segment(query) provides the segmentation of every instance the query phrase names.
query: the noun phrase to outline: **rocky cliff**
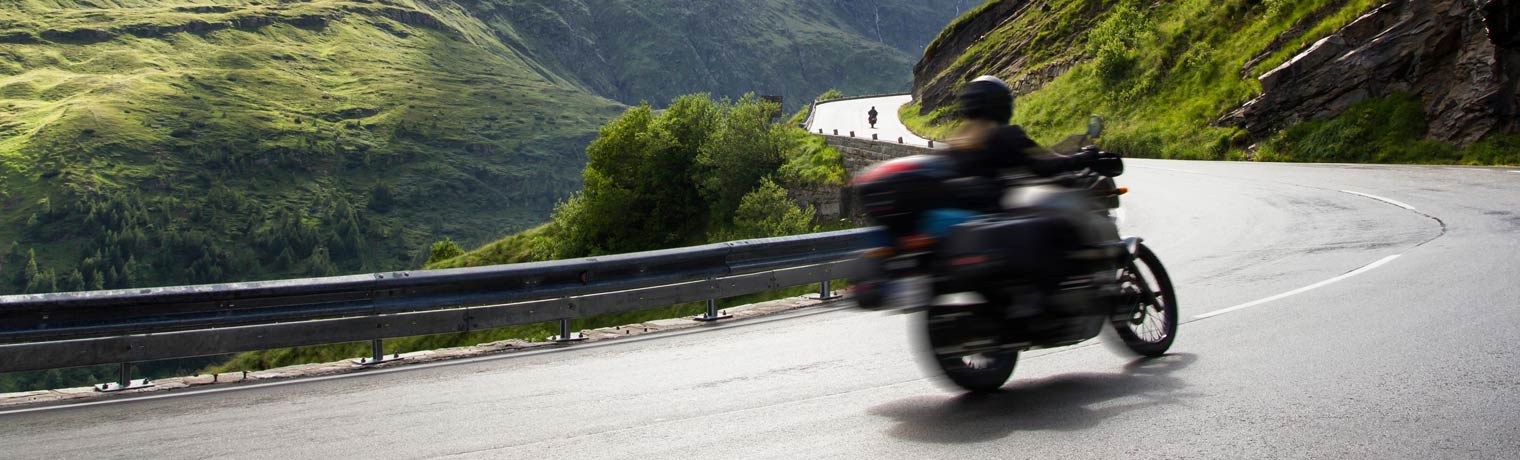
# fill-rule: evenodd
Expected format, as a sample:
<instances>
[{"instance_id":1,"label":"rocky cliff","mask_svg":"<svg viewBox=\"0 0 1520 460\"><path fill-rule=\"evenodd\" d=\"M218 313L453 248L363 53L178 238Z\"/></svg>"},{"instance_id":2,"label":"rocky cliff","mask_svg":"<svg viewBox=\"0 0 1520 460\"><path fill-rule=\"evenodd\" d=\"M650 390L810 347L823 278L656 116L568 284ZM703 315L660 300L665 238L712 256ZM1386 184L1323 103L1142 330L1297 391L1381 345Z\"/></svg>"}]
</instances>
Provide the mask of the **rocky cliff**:
<instances>
[{"instance_id":1,"label":"rocky cliff","mask_svg":"<svg viewBox=\"0 0 1520 460\"><path fill-rule=\"evenodd\" d=\"M1261 138L1300 121L1333 117L1357 102L1405 91L1421 98L1429 121L1427 137L1466 146L1496 132L1516 130L1517 88L1520 78L1520 4L1511 0L1468 1L1464 0L1398 0L1378 7L1259 78L1263 94L1221 118L1220 124L1244 127L1254 138Z\"/></svg>"},{"instance_id":2,"label":"rocky cliff","mask_svg":"<svg viewBox=\"0 0 1520 460\"><path fill-rule=\"evenodd\" d=\"M1050 2L1027 0L992 0L956 20L927 47L922 58L913 68L914 82L913 93L924 114L950 102L961 83L984 74L1004 75L1019 94L1031 92L1070 69L1079 58L1081 36L1107 6L1100 2L1071 2L1063 6ZM1060 11L1065 16L1049 14Z\"/></svg>"},{"instance_id":3,"label":"rocky cliff","mask_svg":"<svg viewBox=\"0 0 1520 460\"><path fill-rule=\"evenodd\" d=\"M1384 135L1371 120L1341 120L1339 138L1381 136L1380 146L1427 140L1442 145L1421 153L1338 160L1487 163L1520 161L1520 156L1496 148L1518 132L1516 88L1520 78L1515 0L1221 0L1206 2L995 0L953 22L929 47L914 71L917 115L904 118L910 126L934 133L959 86L977 75L992 74L1011 82L1020 98L1014 120L1043 141L1053 142L1082 129L1082 121L1095 112L1109 120L1105 144L1137 156L1202 159L1254 158L1250 146L1281 139L1288 128L1339 119L1356 107L1371 107L1384 101L1418 100L1418 105L1398 113L1404 129ZM1337 160L1278 149L1270 158L1315 161Z\"/></svg>"}]
</instances>

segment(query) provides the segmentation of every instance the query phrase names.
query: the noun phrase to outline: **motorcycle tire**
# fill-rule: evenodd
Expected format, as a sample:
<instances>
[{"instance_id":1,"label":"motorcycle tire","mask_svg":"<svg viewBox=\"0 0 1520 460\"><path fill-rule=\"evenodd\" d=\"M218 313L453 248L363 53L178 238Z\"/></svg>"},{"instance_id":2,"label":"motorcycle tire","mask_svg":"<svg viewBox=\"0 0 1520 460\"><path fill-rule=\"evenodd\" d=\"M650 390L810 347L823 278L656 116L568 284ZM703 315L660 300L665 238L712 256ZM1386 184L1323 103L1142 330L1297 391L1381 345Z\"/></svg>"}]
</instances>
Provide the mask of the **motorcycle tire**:
<instances>
[{"instance_id":1,"label":"motorcycle tire","mask_svg":"<svg viewBox=\"0 0 1520 460\"><path fill-rule=\"evenodd\" d=\"M1174 342L1179 321L1176 296L1170 278L1156 255L1146 246L1142 244L1138 246L1135 260L1127 263L1121 275L1122 290L1127 302L1132 302L1126 308L1134 308L1134 317L1130 319L1114 320L1112 324L1119 338L1129 350L1139 355L1153 357L1165 354Z\"/></svg>"},{"instance_id":2,"label":"motorcycle tire","mask_svg":"<svg viewBox=\"0 0 1520 460\"><path fill-rule=\"evenodd\" d=\"M997 326L989 327L989 320L1000 325L1002 320L990 317L976 307L954 307L936 306L930 308L925 316L928 342L932 355L932 360L952 384L965 390L978 393L997 391L1010 378L1017 362L1019 351L1007 350L966 353L961 345L982 335L989 337L981 340L996 340Z\"/></svg>"}]
</instances>

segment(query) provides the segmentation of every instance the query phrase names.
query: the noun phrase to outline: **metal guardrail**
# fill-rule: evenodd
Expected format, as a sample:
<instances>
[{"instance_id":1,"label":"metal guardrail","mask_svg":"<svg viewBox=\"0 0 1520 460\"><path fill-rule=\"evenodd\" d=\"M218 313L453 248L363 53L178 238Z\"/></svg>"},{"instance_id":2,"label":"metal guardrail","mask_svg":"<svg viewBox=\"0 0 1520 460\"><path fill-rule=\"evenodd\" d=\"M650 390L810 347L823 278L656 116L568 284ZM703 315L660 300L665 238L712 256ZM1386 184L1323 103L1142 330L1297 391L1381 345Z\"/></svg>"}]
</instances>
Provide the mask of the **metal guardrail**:
<instances>
[{"instance_id":1,"label":"metal guardrail","mask_svg":"<svg viewBox=\"0 0 1520 460\"><path fill-rule=\"evenodd\" d=\"M867 228L798 236L739 241L684 248L561 261L456 269L383 273L322 278L125 290L0 296L0 373L205 356L286 347L373 340L377 362L383 360L378 339L479 330L560 320L562 338L571 338L568 328L570 319L709 300L709 313L698 319L716 319L715 299L846 278L853 252L862 247ZM124 374L122 388L131 386Z\"/></svg>"}]
</instances>

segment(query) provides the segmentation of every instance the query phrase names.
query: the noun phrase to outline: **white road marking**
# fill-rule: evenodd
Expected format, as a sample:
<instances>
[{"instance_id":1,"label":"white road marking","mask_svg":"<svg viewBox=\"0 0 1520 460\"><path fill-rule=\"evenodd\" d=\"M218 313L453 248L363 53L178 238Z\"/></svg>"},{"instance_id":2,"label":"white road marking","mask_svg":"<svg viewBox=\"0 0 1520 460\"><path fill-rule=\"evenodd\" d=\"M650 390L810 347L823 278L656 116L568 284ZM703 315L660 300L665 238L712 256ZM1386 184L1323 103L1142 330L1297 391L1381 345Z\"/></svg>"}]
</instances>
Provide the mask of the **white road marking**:
<instances>
[{"instance_id":1,"label":"white road marking","mask_svg":"<svg viewBox=\"0 0 1520 460\"><path fill-rule=\"evenodd\" d=\"M1514 173L1520 173L1520 170L1509 170L1509 172Z\"/></svg>"},{"instance_id":2,"label":"white road marking","mask_svg":"<svg viewBox=\"0 0 1520 460\"><path fill-rule=\"evenodd\" d=\"M1265 298L1204 314L1196 315L1193 319L1204 319L1264 304L1306 292L1335 283L1372 270L1379 267L1400 257L1402 255L1392 255L1347 273L1304 287L1280 294Z\"/></svg>"},{"instance_id":3,"label":"white road marking","mask_svg":"<svg viewBox=\"0 0 1520 460\"><path fill-rule=\"evenodd\" d=\"M1343 193L1346 193L1360 196L1380 201L1400 207L1412 211L1418 211L1413 206L1394 200L1377 196L1364 193L1346 190L1342 190Z\"/></svg>"}]
</instances>

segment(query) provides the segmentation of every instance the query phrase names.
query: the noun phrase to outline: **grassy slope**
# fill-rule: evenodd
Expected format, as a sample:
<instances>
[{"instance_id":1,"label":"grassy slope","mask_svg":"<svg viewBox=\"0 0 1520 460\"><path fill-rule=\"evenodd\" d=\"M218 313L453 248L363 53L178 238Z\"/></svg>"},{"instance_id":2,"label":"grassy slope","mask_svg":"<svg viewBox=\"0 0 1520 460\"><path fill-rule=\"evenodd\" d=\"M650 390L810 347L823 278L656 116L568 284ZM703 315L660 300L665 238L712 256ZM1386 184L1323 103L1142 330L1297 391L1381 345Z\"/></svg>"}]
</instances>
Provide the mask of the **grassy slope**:
<instances>
[{"instance_id":1,"label":"grassy slope","mask_svg":"<svg viewBox=\"0 0 1520 460\"><path fill-rule=\"evenodd\" d=\"M1189 0L1159 3L1090 0L1070 2L1044 2L1053 5L1050 14L1022 16L1005 24L968 50L947 73L952 74L998 73L983 64L994 61L1006 36L1059 35L1060 25L1079 23L1084 8L1102 8L1103 14L1093 17L1094 28L1066 47L1032 59L1036 64L1070 56L1083 59L1081 64L1037 90L1019 99L1014 121L1028 128L1039 140L1049 143L1084 130L1088 114L1099 113L1109 120L1105 146L1136 156L1199 159L1245 158L1246 139L1239 129L1209 126L1220 116L1261 93L1255 77L1286 61L1302 47L1337 30L1379 2L1372 0L1278 0L1265 2ZM1464 153L1448 147L1422 158L1417 155L1381 156L1368 161L1413 161L1483 163L1520 161L1490 152L1498 139ZM945 107L923 117L914 106L905 119L915 130L930 135L945 136L951 128L940 124ZM1383 132L1381 143L1416 142L1420 134ZM1001 75L1011 80L1043 68L1038 64L1026 67L1019 75ZM1304 156L1270 154L1262 159L1309 159ZM1115 19L1120 8L1134 12L1129 21ZM1259 64L1243 70L1250 60L1261 57ZM1416 110L1416 124L1423 127L1423 115ZM1356 160L1352 156L1320 159ZM1368 104L1394 104L1398 101L1381 101ZM1286 147L1281 138L1273 144Z\"/></svg>"},{"instance_id":2,"label":"grassy slope","mask_svg":"<svg viewBox=\"0 0 1520 460\"><path fill-rule=\"evenodd\" d=\"M445 11L426 14L421 4L332 1L275 5L232 2L200 13L167 6L181 2L115 2L133 8L77 9L78 3L32 1L0 10L0 35L48 36L78 29L111 30L112 39L0 44L0 216L0 240L37 248L41 265L67 269L86 255L77 252L81 242L100 237L91 227L66 232L29 230L23 223L51 203L82 206L129 194L170 216L152 224L209 230L216 246L235 252L244 230L258 228L276 209L294 209L314 220L326 202L346 200L360 213L371 254L340 269L401 269L417 265L417 249L440 233L469 241L539 222L557 200L579 187L580 146L597 125L621 109L617 104L545 78L469 17ZM201 33L140 32L149 28L170 29L198 23L267 24ZM384 213L363 208L377 183L392 187L396 205ZM226 279L300 275L301 269L260 267ZM235 204L220 207L207 192L223 186L233 193ZM179 278L166 271L161 282L203 281ZM310 18L335 17L324 25Z\"/></svg>"}]
</instances>

